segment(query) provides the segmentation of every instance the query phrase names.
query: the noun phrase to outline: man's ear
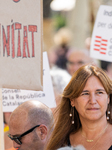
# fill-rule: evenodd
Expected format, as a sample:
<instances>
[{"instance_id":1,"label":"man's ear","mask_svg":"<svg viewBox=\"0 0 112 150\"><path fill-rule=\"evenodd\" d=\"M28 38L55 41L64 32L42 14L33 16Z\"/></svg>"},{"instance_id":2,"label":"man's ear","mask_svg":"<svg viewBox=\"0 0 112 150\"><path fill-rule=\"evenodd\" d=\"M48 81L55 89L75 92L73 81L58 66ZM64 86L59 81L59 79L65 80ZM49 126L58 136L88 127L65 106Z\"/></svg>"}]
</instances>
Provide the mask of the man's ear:
<instances>
[{"instance_id":1,"label":"man's ear","mask_svg":"<svg viewBox=\"0 0 112 150\"><path fill-rule=\"evenodd\" d=\"M43 140L47 137L48 131L47 127L43 124L42 124L37 128L38 130L38 136L39 136L41 140Z\"/></svg>"}]
</instances>

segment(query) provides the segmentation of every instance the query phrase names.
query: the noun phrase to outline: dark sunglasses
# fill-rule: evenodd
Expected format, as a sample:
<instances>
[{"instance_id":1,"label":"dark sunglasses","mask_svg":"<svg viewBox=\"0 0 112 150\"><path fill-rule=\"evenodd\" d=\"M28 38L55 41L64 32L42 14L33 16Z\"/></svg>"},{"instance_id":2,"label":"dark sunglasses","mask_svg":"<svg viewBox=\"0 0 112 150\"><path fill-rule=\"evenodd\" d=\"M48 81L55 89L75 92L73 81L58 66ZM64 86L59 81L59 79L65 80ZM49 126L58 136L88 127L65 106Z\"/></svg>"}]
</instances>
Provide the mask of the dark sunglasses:
<instances>
[{"instance_id":1,"label":"dark sunglasses","mask_svg":"<svg viewBox=\"0 0 112 150\"><path fill-rule=\"evenodd\" d=\"M35 126L22 134L19 136L18 137L10 135L9 133L8 136L11 140L14 140L17 144L21 145L22 144L21 139L22 137L28 134L34 130L35 128L40 126L41 125L37 125Z\"/></svg>"}]
</instances>

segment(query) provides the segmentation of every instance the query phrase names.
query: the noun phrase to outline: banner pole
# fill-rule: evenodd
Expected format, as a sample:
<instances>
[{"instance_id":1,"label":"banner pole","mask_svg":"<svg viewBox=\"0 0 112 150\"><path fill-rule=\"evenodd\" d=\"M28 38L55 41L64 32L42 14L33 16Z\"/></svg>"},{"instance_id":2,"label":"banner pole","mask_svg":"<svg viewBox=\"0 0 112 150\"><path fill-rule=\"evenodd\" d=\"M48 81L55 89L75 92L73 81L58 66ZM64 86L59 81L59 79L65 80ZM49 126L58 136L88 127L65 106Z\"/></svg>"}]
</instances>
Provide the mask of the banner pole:
<instances>
[{"instance_id":1,"label":"banner pole","mask_svg":"<svg viewBox=\"0 0 112 150\"><path fill-rule=\"evenodd\" d=\"M3 114L2 101L2 89L0 87L0 150L4 150L4 133L3 120Z\"/></svg>"}]
</instances>

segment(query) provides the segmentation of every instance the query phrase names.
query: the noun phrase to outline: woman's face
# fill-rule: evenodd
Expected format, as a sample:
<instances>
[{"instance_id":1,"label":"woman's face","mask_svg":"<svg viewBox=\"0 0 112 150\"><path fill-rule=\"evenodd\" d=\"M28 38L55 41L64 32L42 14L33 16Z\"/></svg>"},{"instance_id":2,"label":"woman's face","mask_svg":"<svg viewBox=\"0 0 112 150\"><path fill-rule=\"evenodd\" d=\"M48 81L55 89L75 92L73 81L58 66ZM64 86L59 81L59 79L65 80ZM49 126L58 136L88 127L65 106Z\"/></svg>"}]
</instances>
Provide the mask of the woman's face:
<instances>
[{"instance_id":1,"label":"woman's face","mask_svg":"<svg viewBox=\"0 0 112 150\"><path fill-rule=\"evenodd\" d=\"M92 121L97 120L101 118L106 118L106 112L109 101L109 98L102 84L99 79L95 76L91 76L87 81L85 86L82 92L79 97L71 100L71 105L75 107L79 114L80 119L85 119L90 120Z\"/></svg>"}]
</instances>

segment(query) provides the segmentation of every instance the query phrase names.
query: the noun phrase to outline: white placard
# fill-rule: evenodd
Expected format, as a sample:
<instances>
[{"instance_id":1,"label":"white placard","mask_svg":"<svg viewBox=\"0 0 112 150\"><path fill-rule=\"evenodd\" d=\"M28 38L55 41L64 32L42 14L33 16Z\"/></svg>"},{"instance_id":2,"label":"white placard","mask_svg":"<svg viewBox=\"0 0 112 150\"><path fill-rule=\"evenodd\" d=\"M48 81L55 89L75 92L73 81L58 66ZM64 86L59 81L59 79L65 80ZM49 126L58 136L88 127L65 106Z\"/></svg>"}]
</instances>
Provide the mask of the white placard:
<instances>
[{"instance_id":1,"label":"white placard","mask_svg":"<svg viewBox=\"0 0 112 150\"><path fill-rule=\"evenodd\" d=\"M98 11L94 27L92 37L90 52L90 56L97 59L108 61L112 62L112 8L111 6L107 6L101 5Z\"/></svg>"},{"instance_id":2,"label":"white placard","mask_svg":"<svg viewBox=\"0 0 112 150\"><path fill-rule=\"evenodd\" d=\"M47 105L48 107L52 108L56 107L55 97L54 94L51 78L50 74L48 61L47 54L45 51L43 54L43 91L32 91L24 90L8 89L3 89L2 92L2 98L3 108L3 112L11 112L22 103L28 100L38 100Z\"/></svg>"},{"instance_id":3,"label":"white placard","mask_svg":"<svg viewBox=\"0 0 112 150\"><path fill-rule=\"evenodd\" d=\"M42 0L0 0L0 88L20 89L25 90L32 90L36 91L42 90L42 66L41 61L42 63L42 29L43 31L42 21L43 17L42 16Z\"/></svg>"}]
</instances>

